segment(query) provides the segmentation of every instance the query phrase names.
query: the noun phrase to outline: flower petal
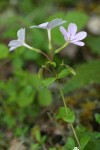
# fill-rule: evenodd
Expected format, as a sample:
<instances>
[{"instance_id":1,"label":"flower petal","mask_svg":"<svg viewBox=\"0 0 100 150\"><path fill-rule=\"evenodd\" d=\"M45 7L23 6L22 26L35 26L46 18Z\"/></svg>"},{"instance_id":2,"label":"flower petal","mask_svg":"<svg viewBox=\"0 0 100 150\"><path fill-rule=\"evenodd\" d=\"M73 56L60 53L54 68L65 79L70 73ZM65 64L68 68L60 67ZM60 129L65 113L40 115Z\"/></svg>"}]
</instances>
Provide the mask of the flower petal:
<instances>
[{"instance_id":1,"label":"flower petal","mask_svg":"<svg viewBox=\"0 0 100 150\"><path fill-rule=\"evenodd\" d=\"M17 35L19 40L23 42L25 41L25 28L20 28L22 29L18 30Z\"/></svg>"},{"instance_id":2,"label":"flower petal","mask_svg":"<svg viewBox=\"0 0 100 150\"><path fill-rule=\"evenodd\" d=\"M70 36L70 40L71 39L75 36L77 29L77 28L76 24L72 23L70 23L68 27L68 32Z\"/></svg>"},{"instance_id":3,"label":"flower petal","mask_svg":"<svg viewBox=\"0 0 100 150\"><path fill-rule=\"evenodd\" d=\"M69 43L72 43L79 46L84 46L86 44L84 42L78 41L72 41Z\"/></svg>"},{"instance_id":4,"label":"flower petal","mask_svg":"<svg viewBox=\"0 0 100 150\"><path fill-rule=\"evenodd\" d=\"M41 28L46 28L49 22L44 22L46 23L43 23L39 25L37 25Z\"/></svg>"},{"instance_id":5,"label":"flower petal","mask_svg":"<svg viewBox=\"0 0 100 150\"><path fill-rule=\"evenodd\" d=\"M57 26L64 24L66 21L62 21L64 20L57 18L55 19L50 22L46 22L36 26L32 26L29 28L38 28L47 29L51 29Z\"/></svg>"},{"instance_id":6,"label":"flower petal","mask_svg":"<svg viewBox=\"0 0 100 150\"><path fill-rule=\"evenodd\" d=\"M14 47L21 46L21 43L20 42L16 40L13 40L9 42L8 46L10 47Z\"/></svg>"},{"instance_id":7,"label":"flower petal","mask_svg":"<svg viewBox=\"0 0 100 150\"><path fill-rule=\"evenodd\" d=\"M49 22L44 22L46 23L43 23L39 25L35 26L31 26L30 28L38 28L47 29L47 26Z\"/></svg>"},{"instance_id":8,"label":"flower petal","mask_svg":"<svg viewBox=\"0 0 100 150\"><path fill-rule=\"evenodd\" d=\"M65 37L64 36L65 41L67 41L68 43L69 39L70 38Z\"/></svg>"},{"instance_id":9,"label":"flower petal","mask_svg":"<svg viewBox=\"0 0 100 150\"><path fill-rule=\"evenodd\" d=\"M50 22L49 21L48 28L50 29L55 28L53 27L59 26L65 23L67 21L65 21L61 19L57 18L55 19Z\"/></svg>"},{"instance_id":10,"label":"flower petal","mask_svg":"<svg viewBox=\"0 0 100 150\"><path fill-rule=\"evenodd\" d=\"M63 37L69 38L69 35L65 28L62 26L60 26L60 29L61 33L65 36Z\"/></svg>"},{"instance_id":11,"label":"flower petal","mask_svg":"<svg viewBox=\"0 0 100 150\"><path fill-rule=\"evenodd\" d=\"M18 47L12 47L8 50L11 51L12 51Z\"/></svg>"},{"instance_id":12,"label":"flower petal","mask_svg":"<svg viewBox=\"0 0 100 150\"><path fill-rule=\"evenodd\" d=\"M87 35L87 33L83 31L81 32L80 32L75 35L73 40L76 41L78 41L84 39Z\"/></svg>"}]
</instances>

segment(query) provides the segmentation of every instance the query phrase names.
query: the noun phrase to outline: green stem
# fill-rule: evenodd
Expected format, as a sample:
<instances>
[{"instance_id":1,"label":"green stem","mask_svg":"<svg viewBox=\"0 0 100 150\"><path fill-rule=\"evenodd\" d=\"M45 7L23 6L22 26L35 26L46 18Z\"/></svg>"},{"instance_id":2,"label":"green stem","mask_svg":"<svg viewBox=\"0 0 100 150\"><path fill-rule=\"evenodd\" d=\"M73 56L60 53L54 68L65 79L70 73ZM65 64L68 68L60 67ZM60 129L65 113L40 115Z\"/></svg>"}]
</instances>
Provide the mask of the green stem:
<instances>
[{"instance_id":1,"label":"green stem","mask_svg":"<svg viewBox=\"0 0 100 150\"><path fill-rule=\"evenodd\" d=\"M51 36L51 29L49 29L47 30L48 34L48 38L49 44L50 55L51 61L53 57L52 54L52 49Z\"/></svg>"},{"instance_id":2,"label":"green stem","mask_svg":"<svg viewBox=\"0 0 100 150\"><path fill-rule=\"evenodd\" d=\"M70 123L71 128L76 139L79 149L82 150L79 148L81 148L79 140L76 133L72 123Z\"/></svg>"},{"instance_id":3,"label":"green stem","mask_svg":"<svg viewBox=\"0 0 100 150\"><path fill-rule=\"evenodd\" d=\"M65 100L62 90L58 82L58 85L62 99L63 99L64 106L66 110L67 115L68 113L68 111ZM80 148L80 142L79 141L76 133L72 123L70 123L70 125L76 140L79 148Z\"/></svg>"},{"instance_id":4,"label":"green stem","mask_svg":"<svg viewBox=\"0 0 100 150\"><path fill-rule=\"evenodd\" d=\"M64 105L64 106L66 110L67 115L68 114L68 110L66 105L64 96L60 86L58 82L58 85L60 92Z\"/></svg>"},{"instance_id":5,"label":"green stem","mask_svg":"<svg viewBox=\"0 0 100 150\"><path fill-rule=\"evenodd\" d=\"M39 49L32 47L25 43L22 45L29 49L35 51L36 53L40 53L46 57L50 62L52 60L47 56L49 55L47 55L42 51Z\"/></svg>"},{"instance_id":6,"label":"green stem","mask_svg":"<svg viewBox=\"0 0 100 150\"><path fill-rule=\"evenodd\" d=\"M64 45L59 48L55 50L55 54L58 53L63 49L70 43L68 42L67 41Z\"/></svg>"}]
</instances>

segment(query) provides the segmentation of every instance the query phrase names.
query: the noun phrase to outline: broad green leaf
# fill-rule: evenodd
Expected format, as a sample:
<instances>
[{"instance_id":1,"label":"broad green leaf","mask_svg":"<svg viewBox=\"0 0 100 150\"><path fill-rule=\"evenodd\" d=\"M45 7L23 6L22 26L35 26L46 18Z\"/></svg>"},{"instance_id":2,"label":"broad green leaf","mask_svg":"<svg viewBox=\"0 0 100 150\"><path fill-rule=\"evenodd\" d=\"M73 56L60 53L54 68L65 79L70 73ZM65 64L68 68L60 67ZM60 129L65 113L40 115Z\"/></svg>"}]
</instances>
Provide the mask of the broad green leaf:
<instances>
[{"instance_id":1,"label":"broad green leaf","mask_svg":"<svg viewBox=\"0 0 100 150\"><path fill-rule=\"evenodd\" d=\"M8 57L9 51L7 47L3 44L0 44L0 59L3 59Z\"/></svg>"},{"instance_id":2,"label":"broad green leaf","mask_svg":"<svg viewBox=\"0 0 100 150\"><path fill-rule=\"evenodd\" d=\"M65 146L65 148L69 150L73 150L74 146L75 148L75 143L72 137L68 137L67 142Z\"/></svg>"},{"instance_id":3,"label":"broad green leaf","mask_svg":"<svg viewBox=\"0 0 100 150\"><path fill-rule=\"evenodd\" d=\"M100 69L98 69L100 66L100 60L96 60L86 63L83 64L79 66L75 69L75 71L77 75L72 77L67 83L66 85L65 83L64 92L65 92L67 93L73 91L73 90L81 88L86 86L92 83L100 83Z\"/></svg>"},{"instance_id":4,"label":"broad green leaf","mask_svg":"<svg viewBox=\"0 0 100 150\"><path fill-rule=\"evenodd\" d=\"M25 50L22 57L26 60L35 60L39 59L40 55L37 53L33 51L31 51L26 48L25 49Z\"/></svg>"},{"instance_id":5,"label":"broad green leaf","mask_svg":"<svg viewBox=\"0 0 100 150\"><path fill-rule=\"evenodd\" d=\"M100 54L100 48L99 50L100 42L100 37L88 36L85 41L86 41L86 45L90 48L92 52L96 54Z\"/></svg>"},{"instance_id":6,"label":"broad green leaf","mask_svg":"<svg viewBox=\"0 0 100 150\"><path fill-rule=\"evenodd\" d=\"M32 85L33 85L36 90L39 90L42 86L42 82L38 75L36 74L32 75L31 75L29 80Z\"/></svg>"},{"instance_id":7,"label":"broad green leaf","mask_svg":"<svg viewBox=\"0 0 100 150\"><path fill-rule=\"evenodd\" d=\"M93 139L89 141L85 147L84 150L91 150L91 146L93 150L100 150L100 139Z\"/></svg>"},{"instance_id":8,"label":"broad green leaf","mask_svg":"<svg viewBox=\"0 0 100 150\"><path fill-rule=\"evenodd\" d=\"M38 94L38 100L40 105L43 106L47 106L51 104L52 102L52 96L50 91L46 88L41 88Z\"/></svg>"},{"instance_id":9,"label":"broad green leaf","mask_svg":"<svg viewBox=\"0 0 100 150\"><path fill-rule=\"evenodd\" d=\"M83 135L85 136L81 137L80 141L81 149L82 150L84 150L85 147L91 138L89 135Z\"/></svg>"},{"instance_id":10,"label":"broad green leaf","mask_svg":"<svg viewBox=\"0 0 100 150\"><path fill-rule=\"evenodd\" d=\"M48 86L53 83L56 79L52 77L51 78L47 78L42 81L42 82L44 86Z\"/></svg>"},{"instance_id":11,"label":"broad green leaf","mask_svg":"<svg viewBox=\"0 0 100 150\"><path fill-rule=\"evenodd\" d=\"M21 69L24 64L24 62L22 58L20 57L15 57L17 58L13 59L12 64L14 70L17 71L19 70L17 69Z\"/></svg>"},{"instance_id":12,"label":"broad green leaf","mask_svg":"<svg viewBox=\"0 0 100 150\"><path fill-rule=\"evenodd\" d=\"M65 18L67 19L68 23L69 25L69 23L73 23L77 24L78 28L78 30L79 30L85 27L89 18L87 14L85 12L79 11L71 11L67 13ZM80 22L80 20L81 20L81 21Z\"/></svg>"},{"instance_id":13,"label":"broad green leaf","mask_svg":"<svg viewBox=\"0 0 100 150\"><path fill-rule=\"evenodd\" d=\"M60 107L59 111L57 115L57 119L63 118L62 119L66 122L74 123L73 122L75 121L75 117L74 113L71 109L67 108L67 112L66 109L64 107Z\"/></svg>"},{"instance_id":14,"label":"broad green leaf","mask_svg":"<svg viewBox=\"0 0 100 150\"><path fill-rule=\"evenodd\" d=\"M100 124L100 114L96 113L95 116L96 122Z\"/></svg>"},{"instance_id":15,"label":"broad green leaf","mask_svg":"<svg viewBox=\"0 0 100 150\"><path fill-rule=\"evenodd\" d=\"M69 75L70 73L71 72L67 69L63 69L58 75L57 79L58 77L58 79L63 78Z\"/></svg>"},{"instance_id":16,"label":"broad green leaf","mask_svg":"<svg viewBox=\"0 0 100 150\"><path fill-rule=\"evenodd\" d=\"M20 107L25 107L31 104L33 101L34 100L36 91L30 86L27 85L21 92L20 90L18 97L17 102Z\"/></svg>"},{"instance_id":17,"label":"broad green leaf","mask_svg":"<svg viewBox=\"0 0 100 150\"><path fill-rule=\"evenodd\" d=\"M61 18L65 20L65 13L61 11L58 12L53 14L46 20L49 21L50 21L56 18Z\"/></svg>"}]
</instances>

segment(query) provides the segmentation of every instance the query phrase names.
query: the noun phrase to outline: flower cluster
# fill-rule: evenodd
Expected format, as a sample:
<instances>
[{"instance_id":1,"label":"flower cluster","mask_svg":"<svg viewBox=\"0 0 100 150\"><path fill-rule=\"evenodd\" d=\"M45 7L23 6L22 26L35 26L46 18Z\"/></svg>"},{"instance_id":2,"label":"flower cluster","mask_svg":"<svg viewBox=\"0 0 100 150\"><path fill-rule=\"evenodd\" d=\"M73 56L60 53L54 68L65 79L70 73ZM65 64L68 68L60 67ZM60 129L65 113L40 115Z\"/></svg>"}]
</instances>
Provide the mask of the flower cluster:
<instances>
[{"instance_id":1,"label":"flower cluster","mask_svg":"<svg viewBox=\"0 0 100 150\"><path fill-rule=\"evenodd\" d=\"M83 40L87 35L87 33L83 31L78 33L76 33L77 31L77 25L73 23L70 23L68 27L68 30L67 30L62 26L61 25L65 23L67 21L57 18L49 22L46 22L36 26L32 26L29 28L36 28L47 29L48 33L49 45L51 48L51 29L53 29L55 27L60 26L60 29L61 33L62 33L67 44L65 44L65 46L70 43L72 43L79 46L84 46L84 42L80 41ZM25 30L24 28L20 28L22 29L18 30L17 34L18 38L19 39L10 41L8 47L9 45L10 49L9 51L12 51L18 47L23 46L28 47L26 48L32 49L32 47L31 47L25 43ZM38 52L34 47L33 50L35 49L36 52Z\"/></svg>"}]
</instances>

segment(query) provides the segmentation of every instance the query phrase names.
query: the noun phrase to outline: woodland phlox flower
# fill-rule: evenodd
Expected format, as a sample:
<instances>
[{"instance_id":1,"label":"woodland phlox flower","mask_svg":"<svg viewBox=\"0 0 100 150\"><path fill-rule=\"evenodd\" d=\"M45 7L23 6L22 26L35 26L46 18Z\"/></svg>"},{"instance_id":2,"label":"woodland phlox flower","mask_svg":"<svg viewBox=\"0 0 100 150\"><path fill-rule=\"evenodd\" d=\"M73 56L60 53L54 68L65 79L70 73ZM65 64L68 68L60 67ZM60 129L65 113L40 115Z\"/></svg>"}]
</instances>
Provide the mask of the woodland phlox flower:
<instances>
[{"instance_id":1,"label":"woodland phlox flower","mask_svg":"<svg viewBox=\"0 0 100 150\"><path fill-rule=\"evenodd\" d=\"M25 43L25 28L20 28L22 29L18 30L17 35L18 39L17 40L13 40L9 42L8 47L9 45L10 49L9 51L12 51L18 47L27 45Z\"/></svg>"},{"instance_id":2,"label":"woodland phlox flower","mask_svg":"<svg viewBox=\"0 0 100 150\"><path fill-rule=\"evenodd\" d=\"M80 40L83 40L87 35L88 34L84 31L83 31L76 33L77 31L77 25L73 23L70 23L68 27L68 30L67 30L62 26L60 26L60 30L61 32L64 36L65 41L69 43L72 43L79 46L83 46L86 44Z\"/></svg>"}]
</instances>

